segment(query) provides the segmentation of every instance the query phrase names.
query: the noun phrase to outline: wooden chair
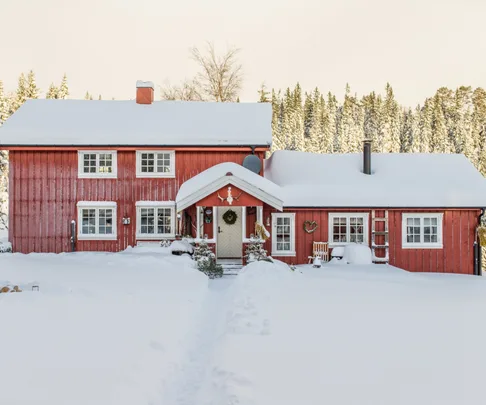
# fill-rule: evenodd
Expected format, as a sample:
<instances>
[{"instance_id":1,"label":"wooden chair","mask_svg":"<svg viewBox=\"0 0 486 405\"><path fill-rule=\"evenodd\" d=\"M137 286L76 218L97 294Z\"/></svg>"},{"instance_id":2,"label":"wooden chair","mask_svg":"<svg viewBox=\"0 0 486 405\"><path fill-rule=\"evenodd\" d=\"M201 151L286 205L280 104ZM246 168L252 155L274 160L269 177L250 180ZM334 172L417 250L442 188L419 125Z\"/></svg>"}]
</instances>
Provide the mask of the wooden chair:
<instances>
[{"instance_id":1,"label":"wooden chair","mask_svg":"<svg viewBox=\"0 0 486 405\"><path fill-rule=\"evenodd\" d=\"M318 257L320 258L322 262L328 262L329 260L329 249L328 242L313 242L313 255L308 257L309 261L309 264L312 263L315 258Z\"/></svg>"}]
</instances>

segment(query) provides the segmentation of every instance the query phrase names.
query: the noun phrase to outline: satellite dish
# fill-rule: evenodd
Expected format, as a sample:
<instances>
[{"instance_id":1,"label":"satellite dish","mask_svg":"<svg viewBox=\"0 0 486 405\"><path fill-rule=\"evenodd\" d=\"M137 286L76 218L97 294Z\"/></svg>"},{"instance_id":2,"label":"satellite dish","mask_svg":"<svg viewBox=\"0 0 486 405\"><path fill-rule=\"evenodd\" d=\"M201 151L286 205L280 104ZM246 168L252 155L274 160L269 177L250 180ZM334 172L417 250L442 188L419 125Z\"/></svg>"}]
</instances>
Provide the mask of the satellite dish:
<instances>
[{"instance_id":1,"label":"satellite dish","mask_svg":"<svg viewBox=\"0 0 486 405\"><path fill-rule=\"evenodd\" d=\"M261 164L261 160L255 155L250 155L246 156L243 162L243 167L257 174L259 174L262 165Z\"/></svg>"}]
</instances>

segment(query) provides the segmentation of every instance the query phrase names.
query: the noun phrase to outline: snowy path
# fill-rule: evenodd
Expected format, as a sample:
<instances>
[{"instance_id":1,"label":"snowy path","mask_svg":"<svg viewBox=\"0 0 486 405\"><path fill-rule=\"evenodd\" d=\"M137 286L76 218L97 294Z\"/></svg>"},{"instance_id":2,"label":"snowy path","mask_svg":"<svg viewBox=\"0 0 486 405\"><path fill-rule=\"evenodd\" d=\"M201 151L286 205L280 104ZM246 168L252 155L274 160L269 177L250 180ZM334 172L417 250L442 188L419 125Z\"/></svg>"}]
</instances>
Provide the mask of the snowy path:
<instances>
[{"instance_id":1,"label":"snowy path","mask_svg":"<svg viewBox=\"0 0 486 405\"><path fill-rule=\"evenodd\" d=\"M166 405L192 405L197 404L206 405L205 398L212 404L228 404L226 399L216 392L218 387L212 386L212 380L211 359L218 342L222 335L230 297L228 290L235 278L231 276L209 281L209 293L205 302L200 311L200 318L196 330L191 333L194 337L188 350L187 357L184 362L175 373L171 382L167 387L167 391L160 403Z\"/></svg>"}]
</instances>

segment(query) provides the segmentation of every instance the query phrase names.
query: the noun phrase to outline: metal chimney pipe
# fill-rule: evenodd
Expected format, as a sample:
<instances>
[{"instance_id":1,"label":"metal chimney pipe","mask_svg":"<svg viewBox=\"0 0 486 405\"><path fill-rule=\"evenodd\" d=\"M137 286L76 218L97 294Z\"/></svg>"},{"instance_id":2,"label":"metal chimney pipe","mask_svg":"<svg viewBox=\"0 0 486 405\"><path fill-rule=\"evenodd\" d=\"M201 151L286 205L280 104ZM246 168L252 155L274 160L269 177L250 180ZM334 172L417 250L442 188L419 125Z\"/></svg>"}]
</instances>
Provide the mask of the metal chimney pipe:
<instances>
[{"instance_id":1,"label":"metal chimney pipe","mask_svg":"<svg viewBox=\"0 0 486 405\"><path fill-rule=\"evenodd\" d=\"M363 148L363 173L369 175L371 175L371 147L372 141L369 139L365 139L363 143L364 143Z\"/></svg>"}]
</instances>

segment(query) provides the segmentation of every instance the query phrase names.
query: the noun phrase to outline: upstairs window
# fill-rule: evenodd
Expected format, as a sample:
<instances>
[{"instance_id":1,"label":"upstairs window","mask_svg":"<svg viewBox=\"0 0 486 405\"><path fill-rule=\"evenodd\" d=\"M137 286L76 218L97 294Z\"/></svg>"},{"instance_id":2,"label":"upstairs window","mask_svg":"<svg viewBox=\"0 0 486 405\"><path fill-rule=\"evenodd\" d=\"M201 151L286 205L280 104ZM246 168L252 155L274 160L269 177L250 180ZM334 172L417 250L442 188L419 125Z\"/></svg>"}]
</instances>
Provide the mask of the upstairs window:
<instances>
[{"instance_id":1,"label":"upstairs window","mask_svg":"<svg viewBox=\"0 0 486 405\"><path fill-rule=\"evenodd\" d=\"M402 214L402 248L432 248L440 249L443 247L442 238L442 231L443 213L410 213L408 214Z\"/></svg>"},{"instance_id":2,"label":"upstairs window","mask_svg":"<svg viewBox=\"0 0 486 405\"><path fill-rule=\"evenodd\" d=\"M117 155L115 151L80 151L78 154L78 178L117 178Z\"/></svg>"},{"instance_id":3,"label":"upstairs window","mask_svg":"<svg viewBox=\"0 0 486 405\"><path fill-rule=\"evenodd\" d=\"M175 151L137 151L137 157L136 161L137 167L137 177L175 177Z\"/></svg>"},{"instance_id":4,"label":"upstairs window","mask_svg":"<svg viewBox=\"0 0 486 405\"><path fill-rule=\"evenodd\" d=\"M116 202L99 202L81 201L77 203L78 211L78 240L116 240Z\"/></svg>"}]
</instances>

